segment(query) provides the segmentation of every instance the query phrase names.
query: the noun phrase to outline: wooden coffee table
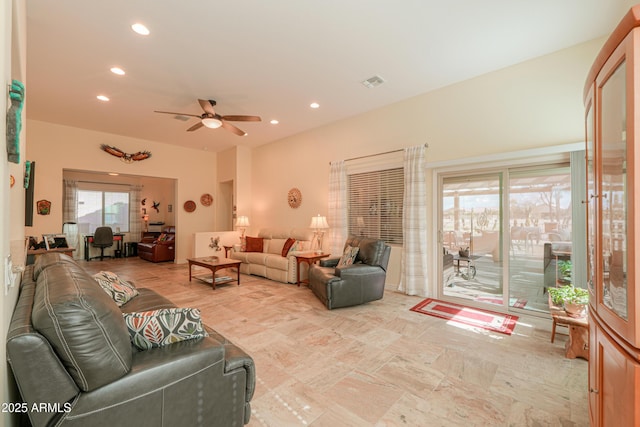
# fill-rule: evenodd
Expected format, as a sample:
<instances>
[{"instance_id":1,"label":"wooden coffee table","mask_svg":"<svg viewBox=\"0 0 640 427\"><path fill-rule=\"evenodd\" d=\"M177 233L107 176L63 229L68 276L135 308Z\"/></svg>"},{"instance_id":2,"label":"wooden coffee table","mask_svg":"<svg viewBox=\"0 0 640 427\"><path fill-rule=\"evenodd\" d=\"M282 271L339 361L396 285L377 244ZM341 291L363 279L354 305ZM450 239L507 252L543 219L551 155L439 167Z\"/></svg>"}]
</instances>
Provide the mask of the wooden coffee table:
<instances>
[{"instance_id":1,"label":"wooden coffee table","mask_svg":"<svg viewBox=\"0 0 640 427\"><path fill-rule=\"evenodd\" d=\"M241 261L213 256L208 257L204 257L188 259L187 260L189 264L189 282L194 277L199 280L212 284L214 291L217 284L229 283L235 281L240 285L240 267ZM210 269L212 272L212 278L210 282L206 279L195 276L192 276L192 266L194 265ZM235 267L237 271L237 277L235 280L230 278L216 278L215 273L219 270L227 268L232 268ZM217 279L223 279L218 281Z\"/></svg>"}]
</instances>

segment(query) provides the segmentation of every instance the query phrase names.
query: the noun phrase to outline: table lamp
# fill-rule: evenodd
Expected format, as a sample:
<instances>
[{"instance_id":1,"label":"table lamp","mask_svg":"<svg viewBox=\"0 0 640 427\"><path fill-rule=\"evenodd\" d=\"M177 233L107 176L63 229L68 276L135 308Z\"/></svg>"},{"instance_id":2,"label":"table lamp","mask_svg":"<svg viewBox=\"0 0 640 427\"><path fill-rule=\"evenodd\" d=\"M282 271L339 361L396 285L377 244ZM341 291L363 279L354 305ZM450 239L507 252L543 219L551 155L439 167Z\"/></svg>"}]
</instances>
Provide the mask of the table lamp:
<instances>
[{"instance_id":1,"label":"table lamp","mask_svg":"<svg viewBox=\"0 0 640 427\"><path fill-rule=\"evenodd\" d=\"M317 216L312 217L310 228L315 229L314 234L317 240L318 244L318 248L316 251L317 255L323 253L322 246L323 237L324 233L324 230L329 228L325 215L321 217L319 213Z\"/></svg>"}]
</instances>

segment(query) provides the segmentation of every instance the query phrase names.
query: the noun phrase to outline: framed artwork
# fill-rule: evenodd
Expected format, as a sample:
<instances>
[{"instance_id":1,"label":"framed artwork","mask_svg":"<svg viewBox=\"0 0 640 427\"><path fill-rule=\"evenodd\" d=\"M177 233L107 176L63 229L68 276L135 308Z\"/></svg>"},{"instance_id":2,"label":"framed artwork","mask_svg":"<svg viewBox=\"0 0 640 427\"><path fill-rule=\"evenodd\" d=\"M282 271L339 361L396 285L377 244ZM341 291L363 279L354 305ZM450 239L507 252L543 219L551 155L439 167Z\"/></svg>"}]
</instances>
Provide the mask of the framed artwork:
<instances>
[{"instance_id":1,"label":"framed artwork","mask_svg":"<svg viewBox=\"0 0 640 427\"><path fill-rule=\"evenodd\" d=\"M37 206L37 213L40 215L48 215L50 214L51 206L51 202L47 200L40 200L36 202Z\"/></svg>"},{"instance_id":2,"label":"framed artwork","mask_svg":"<svg viewBox=\"0 0 640 427\"><path fill-rule=\"evenodd\" d=\"M45 248L48 250L56 248L69 248L68 243L66 239L66 235L62 234L43 234L43 239L45 243Z\"/></svg>"}]
</instances>

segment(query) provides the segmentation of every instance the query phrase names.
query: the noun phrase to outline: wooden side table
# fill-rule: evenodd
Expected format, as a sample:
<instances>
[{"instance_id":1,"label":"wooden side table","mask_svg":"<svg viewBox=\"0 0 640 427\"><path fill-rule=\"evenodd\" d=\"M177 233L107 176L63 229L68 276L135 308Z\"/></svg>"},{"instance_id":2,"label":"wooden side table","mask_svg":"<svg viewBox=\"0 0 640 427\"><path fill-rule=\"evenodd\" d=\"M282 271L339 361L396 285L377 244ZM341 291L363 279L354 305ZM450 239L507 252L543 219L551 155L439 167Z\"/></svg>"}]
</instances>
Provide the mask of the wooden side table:
<instances>
[{"instance_id":1,"label":"wooden side table","mask_svg":"<svg viewBox=\"0 0 640 427\"><path fill-rule=\"evenodd\" d=\"M301 263L306 263L310 266L315 263L321 259L326 258L330 256L330 254L326 254L322 253L318 254L314 252L304 252L306 253L301 253L294 255L296 257L297 283L298 287L302 283L309 284L308 280L301 280L300 277Z\"/></svg>"},{"instance_id":2,"label":"wooden side table","mask_svg":"<svg viewBox=\"0 0 640 427\"><path fill-rule=\"evenodd\" d=\"M572 317L567 314L565 310L550 303L549 305L551 314L553 321L551 340L552 344L554 342L556 326L565 326L569 328L569 337L565 347L565 357L572 359L579 357L588 360L589 356L589 329L588 316L578 317Z\"/></svg>"},{"instance_id":3,"label":"wooden side table","mask_svg":"<svg viewBox=\"0 0 640 427\"><path fill-rule=\"evenodd\" d=\"M233 249L233 246L223 246L225 250L225 258L229 258L229 251Z\"/></svg>"}]
</instances>

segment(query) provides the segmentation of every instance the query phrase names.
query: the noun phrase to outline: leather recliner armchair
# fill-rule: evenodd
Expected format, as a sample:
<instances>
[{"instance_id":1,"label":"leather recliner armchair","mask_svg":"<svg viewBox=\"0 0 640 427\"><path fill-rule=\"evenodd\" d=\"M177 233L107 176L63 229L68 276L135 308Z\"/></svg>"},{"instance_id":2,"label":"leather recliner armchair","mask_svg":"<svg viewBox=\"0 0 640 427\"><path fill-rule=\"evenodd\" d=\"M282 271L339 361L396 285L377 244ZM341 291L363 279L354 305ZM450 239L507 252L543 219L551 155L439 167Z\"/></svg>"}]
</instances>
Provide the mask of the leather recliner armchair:
<instances>
[{"instance_id":1,"label":"leather recliner armchair","mask_svg":"<svg viewBox=\"0 0 640 427\"><path fill-rule=\"evenodd\" d=\"M138 254L140 258L153 262L173 261L175 258L175 227L169 226L164 228L160 236L156 238L143 237L142 241L138 243L137 248Z\"/></svg>"},{"instance_id":2,"label":"leather recliner armchair","mask_svg":"<svg viewBox=\"0 0 640 427\"><path fill-rule=\"evenodd\" d=\"M383 298L386 274L391 249L384 241L365 237L350 236L344 246L359 247L358 253L352 265L338 267L339 258L334 258L321 261L319 265L311 265L309 272L309 286L316 296L330 309L358 305L377 300Z\"/></svg>"}]
</instances>

